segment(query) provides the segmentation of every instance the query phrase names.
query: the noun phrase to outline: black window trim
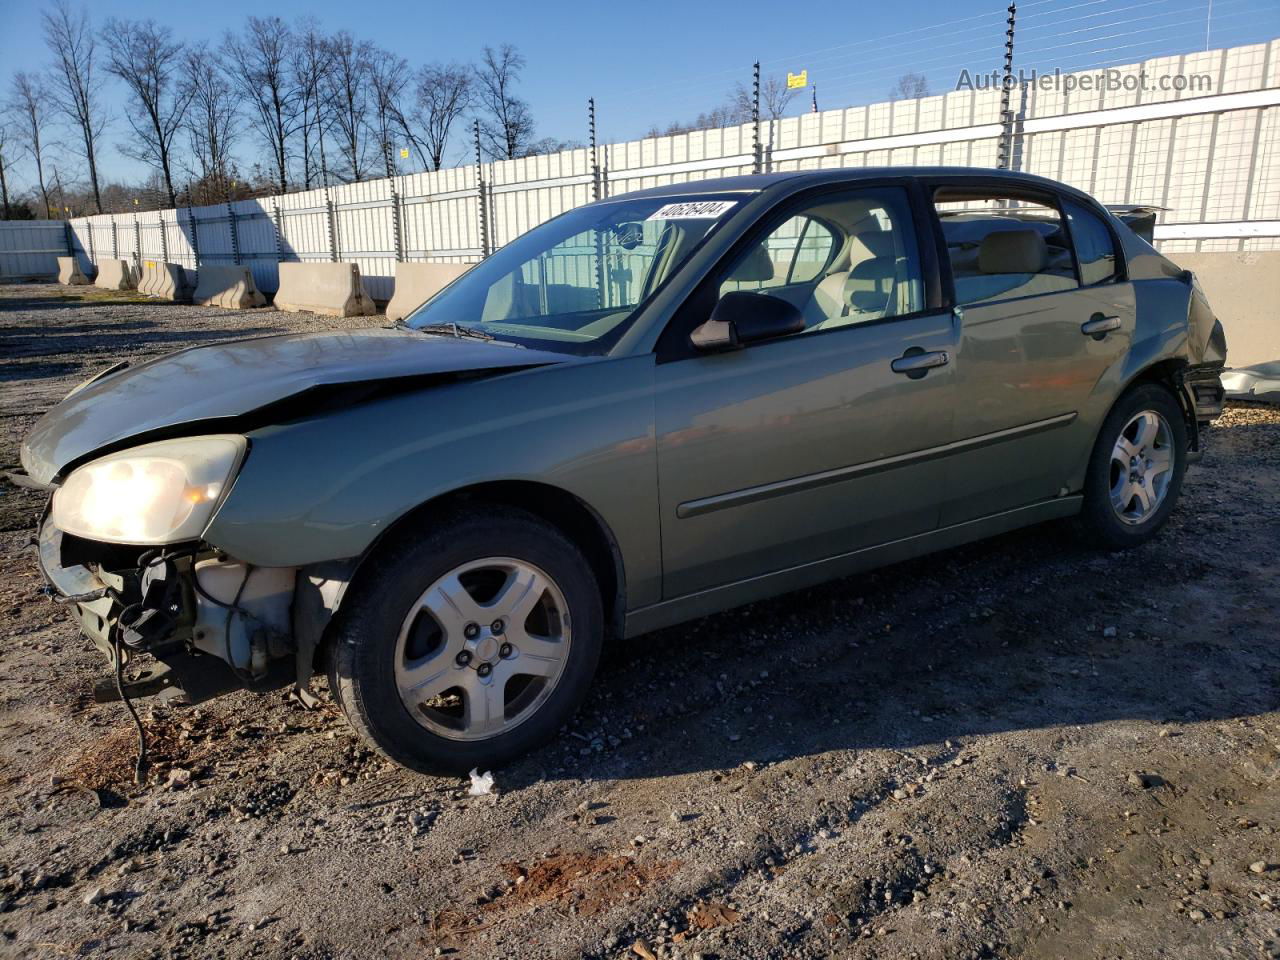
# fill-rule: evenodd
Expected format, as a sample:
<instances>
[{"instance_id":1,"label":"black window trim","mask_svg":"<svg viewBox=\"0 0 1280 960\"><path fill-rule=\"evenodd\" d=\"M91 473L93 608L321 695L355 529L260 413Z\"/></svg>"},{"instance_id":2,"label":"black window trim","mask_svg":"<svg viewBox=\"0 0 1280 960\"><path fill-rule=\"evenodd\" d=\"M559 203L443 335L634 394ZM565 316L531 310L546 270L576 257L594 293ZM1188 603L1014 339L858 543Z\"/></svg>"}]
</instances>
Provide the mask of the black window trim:
<instances>
[{"instance_id":1,"label":"black window trim","mask_svg":"<svg viewBox=\"0 0 1280 960\"><path fill-rule=\"evenodd\" d=\"M823 330L814 330L747 345L744 349L757 349L777 343L841 333L938 314L950 308L943 302L938 245L941 240L940 232L930 220L919 178L910 174L899 177L881 177L825 183L787 196L760 214L699 282L695 288L669 319L654 348L657 364L713 355L694 348L688 336L697 324L687 314L698 309L698 301L721 284L712 282L746 250L791 216L824 196L887 188L901 189L905 195L915 238L925 304L920 310ZM934 238L934 244L927 243L930 236Z\"/></svg>"}]
</instances>

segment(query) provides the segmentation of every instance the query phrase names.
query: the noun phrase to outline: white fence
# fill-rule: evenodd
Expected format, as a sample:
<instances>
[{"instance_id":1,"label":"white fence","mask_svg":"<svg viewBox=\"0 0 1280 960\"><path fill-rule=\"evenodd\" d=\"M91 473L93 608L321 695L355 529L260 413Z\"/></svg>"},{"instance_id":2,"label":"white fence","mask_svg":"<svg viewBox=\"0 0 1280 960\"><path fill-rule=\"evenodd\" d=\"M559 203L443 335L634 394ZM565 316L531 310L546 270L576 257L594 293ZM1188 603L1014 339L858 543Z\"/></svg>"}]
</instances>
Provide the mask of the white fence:
<instances>
[{"instance_id":1,"label":"white fence","mask_svg":"<svg viewBox=\"0 0 1280 960\"><path fill-rule=\"evenodd\" d=\"M57 275L56 256L67 256L67 225L61 221L0 221L0 279L21 279Z\"/></svg>"},{"instance_id":2,"label":"white fence","mask_svg":"<svg viewBox=\"0 0 1280 960\"><path fill-rule=\"evenodd\" d=\"M753 127L747 125L606 145L599 148L597 173L586 150L404 176L222 205L71 220L75 251L91 262L103 257L170 260L194 269L200 262L249 264L261 289L276 290L278 261L339 260L357 262L376 300L391 297L396 260L471 261L567 209L592 199L656 185L753 172ZM1017 118L1012 166L1077 185L1107 203L1147 203L1165 207L1155 236L1166 251L1280 250L1280 39L1271 42L1156 59L1112 69L1112 87L1070 91L1026 85L1012 94ZM761 124L763 171L894 165L995 166L1001 132L998 90L962 90L936 96L820 112ZM1208 90L1146 89L1142 79L1207 75Z\"/></svg>"}]
</instances>

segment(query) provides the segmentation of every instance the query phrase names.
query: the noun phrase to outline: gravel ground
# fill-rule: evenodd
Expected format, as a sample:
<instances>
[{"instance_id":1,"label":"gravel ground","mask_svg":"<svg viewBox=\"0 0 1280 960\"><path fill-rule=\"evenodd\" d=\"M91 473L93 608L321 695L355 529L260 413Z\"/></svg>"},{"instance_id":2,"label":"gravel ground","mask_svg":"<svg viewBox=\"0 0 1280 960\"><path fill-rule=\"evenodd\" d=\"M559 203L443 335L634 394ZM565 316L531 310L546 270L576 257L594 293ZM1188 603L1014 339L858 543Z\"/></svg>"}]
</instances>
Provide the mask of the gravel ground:
<instances>
[{"instance_id":1,"label":"gravel ground","mask_svg":"<svg viewBox=\"0 0 1280 960\"><path fill-rule=\"evenodd\" d=\"M33 493L0 487L0 799L0 954L7 956L249 957L778 958L830 957L1280 957L1280 578L1280 410L1233 405L1219 421L1167 530L1151 544L1122 556L1084 551L1060 525L1043 526L747 607L622 644L608 655L589 701L556 743L496 774L496 795L468 797L464 781L410 775L379 760L350 733L332 704L307 712L281 696L234 695L188 711L142 706L156 758L145 786L132 784L133 734L120 704L94 705L87 690L107 670L61 609L42 597L28 533L41 504ZM18 441L36 417L81 379L115 361L234 336L343 324L318 317L138 303L51 285L0 287L0 464L16 463Z\"/></svg>"}]
</instances>

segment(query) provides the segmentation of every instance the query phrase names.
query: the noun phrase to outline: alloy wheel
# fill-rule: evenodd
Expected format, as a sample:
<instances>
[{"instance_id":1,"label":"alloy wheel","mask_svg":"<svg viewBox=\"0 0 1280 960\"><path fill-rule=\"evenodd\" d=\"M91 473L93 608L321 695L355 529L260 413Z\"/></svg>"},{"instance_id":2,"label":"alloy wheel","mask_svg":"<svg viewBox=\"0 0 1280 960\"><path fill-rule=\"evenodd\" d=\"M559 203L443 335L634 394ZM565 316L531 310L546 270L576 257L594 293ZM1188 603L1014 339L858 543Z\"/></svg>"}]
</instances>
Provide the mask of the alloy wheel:
<instances>
[{"instance_id":1,"label":"alloy wheel","mask_svg":"<svg viewBox=\"0 0 1280 960\"><path fill-rule=\"evenodd\" d=\"M403 704L418 723L435 734L454 740L486 740L511 730L534 714L555 688L564 671L571 645L571 628L567 604L561 589L547 573L530 563L508 557L490 557L458 566L431 584L410 609L402 624L395 651L395 681Z\"/></svg>"},{"instance_id":2,"label":"alloy wheel","mask_svg":"<svg viewBox=\"0 0 1280 960\"><path fill-rule=\"evenodd\" d=\"M1150 519L1163 503L1174 475L1175 447L1171 428L1162 413L1148 409L1134 414L1121 431L1113 447L1110 465L1110 500L1116 516L1127 525L1139 525Z\"/></svg>"}]
</instances>

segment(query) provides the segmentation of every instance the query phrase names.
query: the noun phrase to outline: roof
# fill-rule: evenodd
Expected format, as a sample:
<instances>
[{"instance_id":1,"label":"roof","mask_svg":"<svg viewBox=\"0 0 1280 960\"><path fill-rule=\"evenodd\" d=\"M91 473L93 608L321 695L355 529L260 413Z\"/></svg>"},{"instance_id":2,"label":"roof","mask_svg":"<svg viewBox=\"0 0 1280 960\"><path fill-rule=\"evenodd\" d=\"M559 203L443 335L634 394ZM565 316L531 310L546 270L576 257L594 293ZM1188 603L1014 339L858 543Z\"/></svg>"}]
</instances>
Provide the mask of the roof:
<instances>
[{"instance_id":1,"label":"roof","mask_svg":"<svg viewBox=\"0 0 1280 960\"><path fill-rule=\"evenodd\" d=\"M1020 172L980 167L915 166L882 166L878 167L854 167L744 175L675 183L617 195L608 199L620 197L651 197L700 195L718 192L758 192L786 182L792 187L888 178L965 176L1004 180L1042 188L1061 189L1065 185L1047 178Z\"/></svg>"}]
</instances>

